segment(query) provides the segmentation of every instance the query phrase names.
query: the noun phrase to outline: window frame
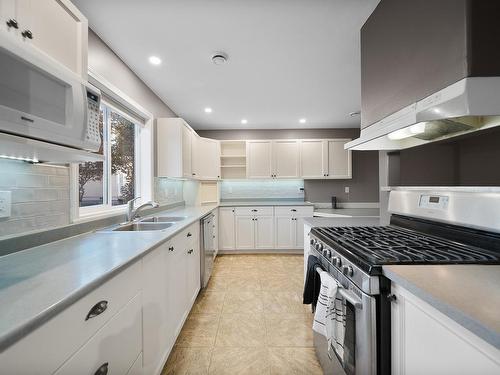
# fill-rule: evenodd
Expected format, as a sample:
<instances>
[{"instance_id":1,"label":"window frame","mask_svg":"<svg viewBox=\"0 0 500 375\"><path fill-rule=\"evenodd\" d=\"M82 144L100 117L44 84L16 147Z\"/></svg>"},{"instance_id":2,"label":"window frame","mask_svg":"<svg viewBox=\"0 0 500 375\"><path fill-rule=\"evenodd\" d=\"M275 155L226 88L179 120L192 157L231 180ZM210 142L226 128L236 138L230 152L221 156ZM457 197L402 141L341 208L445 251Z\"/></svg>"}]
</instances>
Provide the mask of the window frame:
<instances>
[{"instance_id":1,"label":"window frame","mask_svg":"<svg viewBox=\"0 0 500 375\"><path fill-rule=\"evenodd\" d=\"M144 119L144 123L140 123L135 119L105 99L101 101L104 105L135 124L135 164L134 168L135 178L135 197L140 197L139 201L147 201L152 199L153 191L153 134L152 130L153 120L153 115L102 77L89 70L89 82L101 90L104 95L116 101L124 107L139 115ZM109 179L111 175L111 148L106 144L104 148L105 156L103 171L103 199L106 203L98 205L82 207L79 206L79 164L73 162L70 166L71 190L70 188L71 223L122 214L126 211L126 204L112 206L112 185ZM109 129L108 137L112 126L106 117L105 124ZM147 153L148 148L151 152Z\"/></svg>"}]
</instances>

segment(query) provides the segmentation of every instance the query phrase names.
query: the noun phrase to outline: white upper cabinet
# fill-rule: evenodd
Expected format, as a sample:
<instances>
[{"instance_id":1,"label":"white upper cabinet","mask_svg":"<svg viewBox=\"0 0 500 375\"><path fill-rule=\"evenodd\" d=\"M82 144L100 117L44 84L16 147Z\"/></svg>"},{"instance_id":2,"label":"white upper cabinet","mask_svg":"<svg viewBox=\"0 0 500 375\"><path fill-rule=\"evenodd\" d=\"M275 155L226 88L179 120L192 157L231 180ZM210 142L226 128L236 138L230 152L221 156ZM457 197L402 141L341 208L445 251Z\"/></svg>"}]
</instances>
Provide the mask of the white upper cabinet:
<instances>
[{"instance_id":1,"label":"white upper cabinet","mask_svg":"<svg viewBox=\"0 0 500 375\"><path fill-rule=\"evenodd\" d=\"M334 179L339 179L352 178L352 151L343 149L345 144L351 140L349 139L333 139L327 141L328 149L328 163L327 178Z\"/></svg>"},{"instance_id":2,"label":"white upper cabinet","mask_svg":"<svg viewBox=\"0 0 500 375\"><path fill-rule=\"evenodd\" d=\"M88 27L88 21L79 10L68 0L0 0L0 13L1 29L19 38L19 42L29 43L42 51L85 79L87 75Z\"/></svg>"},{"instance_id":3,"label":"white upper cabinet","mask_svg":"<svg viewBox=\"0 0 500 375\"><path fill-rule=\"evenodd\" d=\"M192 178L192 141L195 136L193 131L181 118L161 118L157 120L157 177Z\"/></svg>"},{"instance_id":4,"label":"white upper cabinet","mask_svg":"<svg viewBox=\"0 0 500 375\"><path fill-rule=\"evenodd\" d=\"M251 140L247 142L247 178L271 178L273 173L272 172L272 141L262 140Z\"/></svg>"},{"instance_id":5,"label":"white upper cabinet","mask_svg":"<svg viewBox=\"0 0 500 375\"><path fill-rule=\"evenodd\" d=\"M215 180L220 178L220 150L219 141L201 137L195 135L193 138L192 152L193 162L193 169L194 177L203 180Z\"/></svg>"},{"instance_id":6,"label":"white upper cabinet","mask_svg":"<svg viewBox=\"0 0 500 375\"><path fill-rule=\"evenodd\" d=\"M318 140L300 140L300 150L301 156L300 161L301 177L305 179L310 179L325 178L328 162L328 150L326 142L320 139Z\"/></svg>"},{"instance_id":7,"label":"white upper cabinet","mask_svg":"<svg viewBox=\"0 0 500 375\"><path fill-rule=\"evenodd\" d=\"M300 141L296 140L278 140L272 142L273 173L275 178L300 178L300 151L299 149Z\"/></svg>"},{"instance_id":8,"label":"white upper cabinet","mask_svg":"<svg viewBox=\"0 0 500 375\"><path fill-rule=\"evenodd\" d=\"M216 180L220 178L220 148L219 141L198 136L194 130L181 118L161 118L157 120L157 138L156 142L157 146L157 177L188 178L202 180Z\"/></svg>"}]
</instances>

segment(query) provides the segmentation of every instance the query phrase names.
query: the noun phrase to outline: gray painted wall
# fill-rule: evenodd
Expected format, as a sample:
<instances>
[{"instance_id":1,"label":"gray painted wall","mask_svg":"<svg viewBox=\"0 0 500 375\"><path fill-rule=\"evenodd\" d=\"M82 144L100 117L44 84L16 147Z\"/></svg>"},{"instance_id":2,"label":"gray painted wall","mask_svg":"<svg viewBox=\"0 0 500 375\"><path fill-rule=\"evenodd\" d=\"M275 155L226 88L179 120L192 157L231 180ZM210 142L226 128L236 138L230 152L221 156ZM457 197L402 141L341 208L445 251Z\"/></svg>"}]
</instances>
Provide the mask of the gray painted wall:
<instances>
[{"instance_id":1,"label":"gray painted wall","mask_svg":"<svg viewBox=\"0 0 500 375\"><path fill-rule=\"evenodd\" d=\"M394 186L500 186L500 170L497 166L500 156L500 129L496 128L453 139L400 151L389 154L389 184Z\"/></svg>"},{"instance_id":2,"label":"gray painted wall","mask_svg":"<svg viewBox=\"0 0 500 375\"><path fill-rule=\"evenodd\" d=\"M327 202L331 202L331 196L337 196L339 202L379 202L378 151L353 151L353 178L348 180L304 180L305 200L320 203ZM197 131L200 136L222 140L249 139L293 139L336 138L355 138L359 136L359 129L345 128L343 129L301 129L279 130L199 130ZM349 186L350 190L350 194L345 194L345 186Z\"/></svg>"}]
</instances>

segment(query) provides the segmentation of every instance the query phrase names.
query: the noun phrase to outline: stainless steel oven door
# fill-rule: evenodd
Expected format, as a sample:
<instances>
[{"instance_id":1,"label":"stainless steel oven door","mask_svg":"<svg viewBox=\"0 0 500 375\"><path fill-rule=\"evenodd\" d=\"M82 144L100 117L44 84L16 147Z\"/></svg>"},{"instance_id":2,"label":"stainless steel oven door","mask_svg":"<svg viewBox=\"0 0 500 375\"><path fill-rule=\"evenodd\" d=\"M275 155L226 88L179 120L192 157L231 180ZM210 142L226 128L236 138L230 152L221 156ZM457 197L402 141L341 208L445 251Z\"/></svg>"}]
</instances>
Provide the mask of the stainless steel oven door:
<instances>
[{"instance_id":1,"label":"stainless steel oven door","mask_svg":"<svg viewBox=\"0 0 500 375\"><path fill-rule=\"evenodd\" d=\"M346 307L346 318L344 346L344 352L342 358L333 353L329 355L326 339L315 334L314 343L318 357L325 373L325 374L370 375L375 375L377 371L376 326L376 298L364 293L340 274L336 275L343 286L338 292L337 297L342 299Z\"/></svg>"}]
</instances>

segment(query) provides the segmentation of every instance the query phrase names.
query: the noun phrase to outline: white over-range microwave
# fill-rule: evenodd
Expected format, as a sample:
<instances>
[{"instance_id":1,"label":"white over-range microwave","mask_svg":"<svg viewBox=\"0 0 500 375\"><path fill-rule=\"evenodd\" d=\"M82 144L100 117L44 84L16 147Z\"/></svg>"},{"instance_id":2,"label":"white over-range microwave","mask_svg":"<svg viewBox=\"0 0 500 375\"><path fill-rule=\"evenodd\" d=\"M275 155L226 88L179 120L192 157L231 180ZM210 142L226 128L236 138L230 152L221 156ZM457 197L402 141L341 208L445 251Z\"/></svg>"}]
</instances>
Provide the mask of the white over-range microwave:
<instances>
[{"instance_id":1,"label":"white over-range microwave","mask_svg":"<svg viewBox=\"0 0 500 375\"><path fill-rule=\"evenodd\" d=\"M0 132L88 151L98 151L101 143L99 124L100 91L87 83L82 78L31 45L25 45L5 33L0 33Z\"/></svg>"}]
</instances>

